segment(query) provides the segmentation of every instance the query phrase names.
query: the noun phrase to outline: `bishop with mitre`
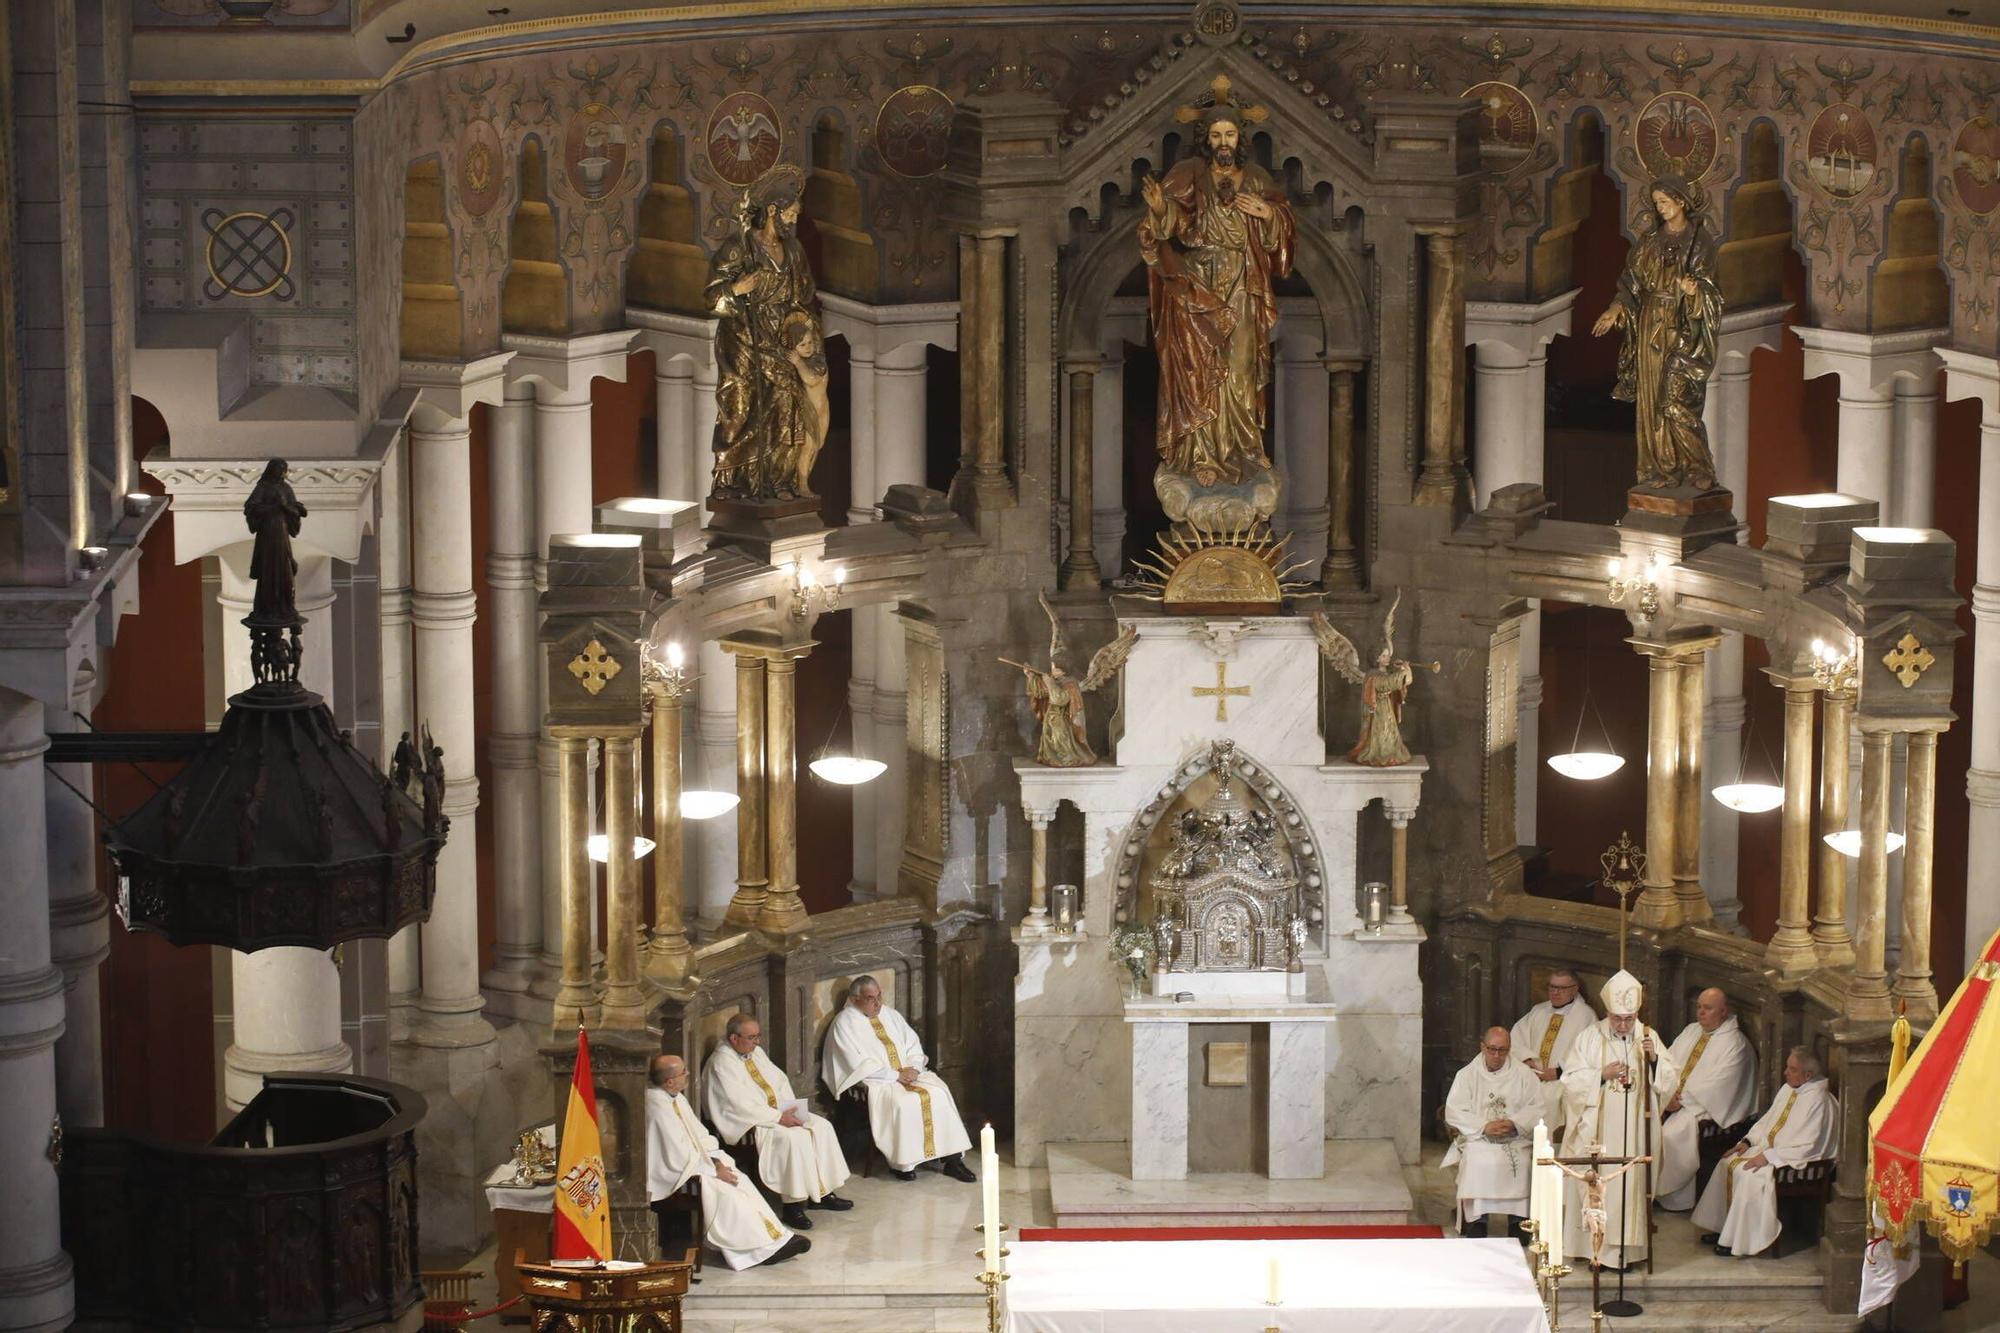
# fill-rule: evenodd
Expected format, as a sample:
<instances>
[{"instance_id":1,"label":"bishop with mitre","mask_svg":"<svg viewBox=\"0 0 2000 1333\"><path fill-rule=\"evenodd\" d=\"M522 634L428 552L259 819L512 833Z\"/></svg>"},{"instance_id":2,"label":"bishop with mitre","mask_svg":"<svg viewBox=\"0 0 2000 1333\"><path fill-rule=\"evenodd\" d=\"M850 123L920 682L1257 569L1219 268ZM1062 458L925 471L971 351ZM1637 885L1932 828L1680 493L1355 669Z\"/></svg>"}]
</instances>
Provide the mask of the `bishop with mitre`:
<instances>
[{"instance_id":1,"label":"bishop with mitre","mask_svg":"<svg viewBox=\"0 0 2000 1333\"><path fill-rule=\"evenodd\" d=\"M834 1193L847 1179L850 1172L831 1122L809 1110L804 1100L795 1097L788 1077L763 1051L761 1022L753 1016L738 1012L727 1021L724 1043L705 1064L704 1085L706 1110L724 1142L738 1145L747 1138L756 1146L758 1174L765 1188L781 1200L784 1223L798 1231L812 1228L805 1206L844 1212L853 1204Z\"/></svg>"},{"instance_id":2,"label":"bishop with mitre","mask_svg":"<svg viewBox=\"0 0 2000 1333\"><path fill-rule=\"evenodd\" d=\"M810 1250L810 1241L780 1224L757 1189L737 1171L717 1140L704 1128L685 1094L688 1078L685 1063L676 1055L655 1056L649 1065L646 1104L647 1189L649 1201L659 1202L681 1191L691 1179L700 1178L703 1244L721 1254L730 1268L740 1270L768 1261L781 1262Z\"/></svg>"},{"instance_id":3,"label":"bishop with mitre","mask_svg":"<svg viewBox=\"0 0 2000 1333\"><path fill-rule=\"evenodd\" d=\"M1457 1168L1457 1197L1461 1233L1469 1223L1491 1214L1501 1214L1512 1232L1516 1220L1527 1215L1532 1163L1533 1127L1542 1117L1543 1097L1541 1082L1523 1065L1511 1059L1509 1031L1495 1025L1483 1035L1480 1053L1456 1074L1444 1107L1445 1120L1455 1135L1441 1165Z\"/></svg>"},{"instance_id":4,"label":"bishop with mitre","mask_svg":"<svg viewBox=\"0 0 2000 1333\"><path fill-rule=\"evenodd\" d=\"M1817 1057L1802 1046L1787 1054L1783 1083L1770 1107L1716 1167L1692 1217L1704 1231L1703 1242L1713 1245L1716 1253L1745 1257L1756 1256L1777 1240L1781 1230L1776 1207L1775 1169L1836 1157L1838 1148L1839 1109Z\"/></svg>"},{"instance_id":5,"label":"bishop with mitre","mask_svg":"<svg viewBox=\"0 0 2000 1333\"><path fill-rule=\"evenodd\" d=\"M865 1085L873 1139L894 1173L903 1180L913 1179L916 1166L935 1161L942 1173L966 1182L977 1179L961 1156L971 1143L948 1086L929 1070L919 1036L895 1009L884 1004L879 982L863 974L850 983L847 1002L829 1026L822 1064L823 1076L837 1098L858 1085Z\"/></svg>"},{"instance_id":6,"label":"bishop with mitre","mask_svg":"<svg viewBox=\"0 0 2000 1333\"><path fill-rule=\"evenodd\" d=\"M1679 1069L1656 1032L1637 1019L1644 992L1638 979L1622 969L1607 982L1601 994L1608 1016L1582 1031L1569 1052L1563 1074L1567 1123L1563 1155L1573 1158L1589 1155L1595 1144L1603 1157L1615 1159L1646 1156L1649 1144L1656 1150L1661 1140L1660 1111L1679 1083ZM1605 1242L1601 1255L1602 1266L1616 1269L1644 1260L1648 1252L1652 1172L1642 1168L1625 1172L1605 1193ZM1584 1185L1572 1176L1564 1186L1571 1192L1565 1212L1564 1254L1588 1261L1592 1242L1584 1219Z\"/></svg>"},{"instance_id":7,"label":"bishop with mitre","mask_svg":"<svg viewBox=\"0 0 2000 1333\"><path fill-rule=\"evenodd\" d=\"M1686 1025L1669 1051L1680 1071L1678 1084L1666 1105L1655 1190L1662 1208L1683 1212L1695 1205L1701 1122L1710 1122L1727 1130L1745 1122L1754 1109L1755 1054L1720 988L1708 988L1697 997L1696 1021Z\"/></svg>"}]
</instances>

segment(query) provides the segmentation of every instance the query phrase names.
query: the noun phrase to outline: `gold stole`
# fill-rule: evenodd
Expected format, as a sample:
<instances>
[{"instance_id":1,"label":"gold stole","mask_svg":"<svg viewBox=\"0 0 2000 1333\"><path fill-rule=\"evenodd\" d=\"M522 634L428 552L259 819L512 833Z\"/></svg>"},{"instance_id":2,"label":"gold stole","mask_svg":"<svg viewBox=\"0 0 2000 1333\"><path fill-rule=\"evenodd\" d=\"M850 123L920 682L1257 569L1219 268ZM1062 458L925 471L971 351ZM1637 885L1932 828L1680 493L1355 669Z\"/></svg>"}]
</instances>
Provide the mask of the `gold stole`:
<instances>
[{"instance_id":1,"label":"gold stole","mask_svg":"<svg viewBox=\"0 0 2000 1333\"><path fill-rule=\"evenodd\" d=\"M756 1085L764 1094L771 1109L776 1109L779 1103L775 1092L756 1066L754 1055L742 1057L742 1066Z\"/></svg>"},{"instance_id":2,"label":"gold stole","mask_svg":"<svg viewBox=\"0 0 2000 1333\"><path fill-rule=\"evenodd\" d=\"M1545 1066L1549 1063L1556 1039L1563 1025L1565 1015L1559 1012L1554 1012L1542 1038L1538 1052L1538 1062Z\"/></svg>"},{"instance_id":3,"label":"gold stole","mask_svg":"<svg viewBox=\"0 0 2000 1333\"><path fill-rule=\"evenodd\" d=\"M1797 1099L1798 1091L1794 1088L1790 1093L1784 1107L1766 1137L1765 1149L1774 1146L1776 1139L1786 1123ZM1731 1174L1725 1180L1725 1198L1733 1201L1733 1183L1735 1170L1742 1165L1745 1158L1739 1156L1731 1160L1729 1164Z\"/></svg>"},{"instance_id":4,"label":"gold stole","mask_svg":"<svg viewBox=\"0 0 2000 1333\"><path fill-rule=\"evenodd\" d=\"M707 1158L707 1154L701 1145L700 1136L689 1122L680 1097L675 1096L670 1098L675 1109L677 1120L681 1125L698 1160ZM773 1241L781 1239L781 1234L772 1224L769 1218L760 1211L759 1218L769 1237Z\"/></svg>"},{"instance_id":5,"label":"gold stole","mask_svg":"<svg viewBox=\"0 0 2000 1333\"><path fill-rule=\"evenodd\" d=\"M937 1157L932 1109L928 1089L916 1084L904 1085L920 1099L924 1131L924 1145L925 1161ZM891 1038L879 1016L868 1019L884 1049L891 1069L899 1076L904 1070L896 1044Z\"/></svg>"},{"instance_id":6,"label":"gold stole","mask_svg":"<svg viewBox=\"0 0 2000 1333\"><path fill-rule=\"evenodd\" d=\"M1704 1029L1692 1050L1688 1060L1682 1071L1674 1093L1675 1098L1681 1096L1691 1074L1698 1063L1712 1034Z\"/></svg>"}]
</instances>

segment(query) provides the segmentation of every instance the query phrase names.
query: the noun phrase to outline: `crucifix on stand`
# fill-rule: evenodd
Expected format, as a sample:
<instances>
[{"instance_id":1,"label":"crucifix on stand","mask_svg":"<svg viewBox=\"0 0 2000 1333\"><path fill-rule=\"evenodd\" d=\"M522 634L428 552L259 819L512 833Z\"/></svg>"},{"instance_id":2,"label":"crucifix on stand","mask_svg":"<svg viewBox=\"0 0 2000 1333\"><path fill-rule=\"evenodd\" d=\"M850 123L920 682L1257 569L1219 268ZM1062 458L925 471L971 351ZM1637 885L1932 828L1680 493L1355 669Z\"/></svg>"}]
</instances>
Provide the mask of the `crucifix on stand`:
<instances>
[{"instance_id":1,"label":"crucifix on stand","mask_svg":"<svg viewBox=\"0 0 2000 1333\"><path fill-rule=\"evenodd\" d=\"M1213 697L1216 701L1216 721L1227 722L1227 704L1230 697L1249 697L1253 689L1248 686L1229 686L1226 680L1227 662L1218 660L1215 664L1216 682L1213 687L1199 686L1191 687L1191 693L1195 698Z\"/></svg>"},{"instance_id":2,"label":"crucifix on stand","mask_svg":"<svg viewBox=\"0 0 2000 1333\"><path fill-rule=\"evenodd\" d=\"M1600 1299L1601 1258L1608 1221L1605 1205L1606 1186L1612 1181L1626 1177L1635 1166L1652 1161L1650 1155L1613 1157L1603 1155L1601 1145L1593 1143L1586 1155L1540 1159L1540 1164L1553 1164L1584 1186L1584 1197L1580 1217L1590 1240L1593 1329L1601 1328L1605 1314L1624 1315L1641 1313L1634 1303L1624 1301L1622 1296L1608 1309ZM1622 1205L1619 1219L1622 1246L1626 1210ZM1557 1236L1551 1242L1560 1248L1562 1240ZM1624 1288L1622 1266L1620 1272L1620 1291ZM1605 1167L1616 1168L1607 1173Z\"/></svg>"}]
</instances>

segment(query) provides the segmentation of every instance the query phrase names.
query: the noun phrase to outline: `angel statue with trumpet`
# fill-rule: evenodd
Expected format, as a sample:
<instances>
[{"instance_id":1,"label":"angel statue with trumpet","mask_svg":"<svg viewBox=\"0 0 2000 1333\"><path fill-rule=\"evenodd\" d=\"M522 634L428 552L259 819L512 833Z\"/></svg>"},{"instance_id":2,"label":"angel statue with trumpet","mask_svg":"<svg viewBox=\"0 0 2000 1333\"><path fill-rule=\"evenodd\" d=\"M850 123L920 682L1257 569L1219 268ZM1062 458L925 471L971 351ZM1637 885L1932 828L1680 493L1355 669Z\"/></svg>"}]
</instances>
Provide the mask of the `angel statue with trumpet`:
<instances>
[{"instance_id":1,"label":"angel statue with trumpet","mask_svg":"<svg viewBox=\"0 0 2000 1333\"><path fill-rule=\"evenodd\" d=\"M1054 767L1082 767L1098 762L1087 741L1083 694L1097 690L1115 676L1130 655L1138 634L1135 627L1129 625L1094 655L1081 681L1065 672L1062 661L1068 649L1058 618L1045 596L1037 595L1053 629L1047 671L1005 658L997 659L1024 672L1028 696L1041 728L1035 760L1042 765Z\"/></svg>"},{"instance_id":2,"label":"angel statue with trumpet","mask_svg":"<svg viewBox=\"0 0 2000 1333\"><path fill-rule=\"evenodd\" d=\"M1395 619L1402 595L1399 587L1384 620L1381 645L1372 670L1363 671L1356 646L1321 614L1315 611L1312 620L1320 651L1344 680L1362 687L1361 725L1358 740L1347 756L1351 762L1365 766L1388 767L1406 764L1412 756L1401 734L1403 703L1418 668L1439 672L1440 662L1418 663L1395 657L1393 640Z\"/></svg>"}]
</instances>

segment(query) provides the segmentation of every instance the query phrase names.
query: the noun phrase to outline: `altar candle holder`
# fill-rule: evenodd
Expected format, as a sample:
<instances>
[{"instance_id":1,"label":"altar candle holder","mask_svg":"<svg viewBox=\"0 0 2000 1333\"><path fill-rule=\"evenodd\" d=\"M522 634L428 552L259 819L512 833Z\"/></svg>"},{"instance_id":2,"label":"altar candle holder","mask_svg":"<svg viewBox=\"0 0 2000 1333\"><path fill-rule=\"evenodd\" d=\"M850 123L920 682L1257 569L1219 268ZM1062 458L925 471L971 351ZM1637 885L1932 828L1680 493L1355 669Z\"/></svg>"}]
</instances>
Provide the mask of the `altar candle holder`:
<instances>
[{"instance_id":1,"label":"altar candle holder","mask_svg":"<svg viewBox=\"0 0 2000 1333\"><path fill-rule=\"evenodd\" d=\"M1003 1333L1002 1284L1011 1278L1011 1274L1004 1271L986 1271L984 1265L986 1254L983 1247L978 1253L983 1265L978 1280L986 1290L988 1333ZM998 1252L998 1258L1003 1261L1012 1253L1003 1243ZM998 1225L998 1231L1003 1237L1011 1228L1003 1223ZM976 1224L973 1229L983 1235L985 1228L984 1224Z\"/></svg>"},{"instance_id":2,"label":"altar candle holder","mask_svg":"<svg viewBox=\"0 0 2000 1333\"><path fill-rule=\"evenodd\" d=\"M1050 889L1054 929L1061 933L1073 933L1076 927L1079 892L1079 886L1072 884L1057 884Z\"/></svg>"},{"instance_id":3,"label":"altar candle holder","mask_svg":"<svg viewBox=\"0 0 2000 1333\"><path fill-rule=\"evenodd\" d=\"M1380 882L1369 882L1363 886L1363 919L1365 932L1372 935L1380 935L1384 920L1387 886Z\"/></svg>"}]
</instances>

